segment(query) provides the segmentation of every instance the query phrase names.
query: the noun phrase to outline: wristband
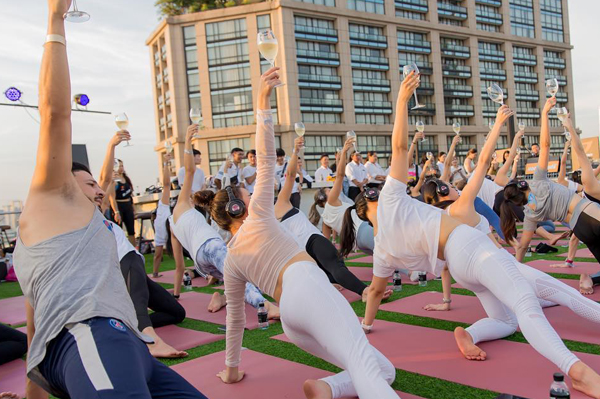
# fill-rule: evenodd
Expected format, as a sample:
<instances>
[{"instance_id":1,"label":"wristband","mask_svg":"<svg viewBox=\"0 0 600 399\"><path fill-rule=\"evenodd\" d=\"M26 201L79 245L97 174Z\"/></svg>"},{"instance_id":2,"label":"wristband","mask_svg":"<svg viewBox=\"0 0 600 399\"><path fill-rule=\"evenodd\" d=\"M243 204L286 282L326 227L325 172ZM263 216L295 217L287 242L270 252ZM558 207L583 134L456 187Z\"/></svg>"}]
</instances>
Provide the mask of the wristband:
<instances>
[{"instance_id":1,"label":"wristband","mask_svg":"<svg viewBox=\"0 0 600 399\"><path fill-rule=\"evenodd\" d=\"M571 267L574 267L573 262L574 261L570 259L566 259L565 262L567 264Z\"/></svg>"},{"instance_id":2,"label":"wristband","mask_svg":"<svg viewBox=\"0 0 600 399\"><path fill-rule=\"evenodd\" d=\"M193 155L193 151L191 150L184 149L184 153L186 154Z\"/></svg>"},{"instance_id":3,"label":"wristband","mask_svg":"<svg viewBox=\"0 0 600 399\"><path fill-rule=\"evenodd\" d=\"M361 325L364 331L367 333L371 332L372 328L373 328L373 324L369 325L365 324L363 319L363 321L361 321Z\"/></svg>"},{"instance_id":4,"label":"wristband","mask_svg":"<svg viewBox=\"0 0 600 399\"><path fill-rule=\"evenodd\" d=\"M449 299L443 298L442 300L444 304L449 304L453 301L450 299Z\"/></svg>"},{"instance_id":5,"label":"wristband","mask_svg":"<svg viewBox=\"0 0 600 399\"><path fill-rule=\"evenodd\" d=\"M64 36L56 34L50 34L46 36L46 39L44 44L51 42L54 42L62 44L65 46L66 46L66 40Z\"/></svg>"}]
</instances>

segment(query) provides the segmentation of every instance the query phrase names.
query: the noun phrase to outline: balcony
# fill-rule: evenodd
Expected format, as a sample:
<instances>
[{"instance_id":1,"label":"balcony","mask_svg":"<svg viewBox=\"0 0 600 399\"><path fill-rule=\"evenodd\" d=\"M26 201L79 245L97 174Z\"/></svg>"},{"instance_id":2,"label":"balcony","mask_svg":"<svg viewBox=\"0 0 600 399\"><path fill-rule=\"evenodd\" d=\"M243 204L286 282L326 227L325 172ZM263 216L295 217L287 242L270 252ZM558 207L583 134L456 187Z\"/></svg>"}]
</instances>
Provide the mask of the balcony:
<instances>
[{"instance_id":1,"label":"balcony","mask_svg":"<svg viewBox=\"0 0 600 399\"><path fill-rule=\"evenodd\" d=\"M537 83L538 81L538 76L536 73L519 71L514 71L515 77L515 82L522 83Z\"/></svg>"},{"instance_id":2,"label":"balcony","mask_svg":"<svg viewBox=\"0 0 600 399\"><path fill-rule=\"evenodd\" d=\"M252 111L252 107L253 107L252 103L228 104L217 104L213 103L212 108L212 113L215 114L231 113L247 111Z\"/></svg>"},{"instance_id":3,"label":"balcony","mask_svg":"<svg viewBox=\"0 0 600 399\"><path fill-rule=\"evenodd\" d=\"M475 0L476 5L477 4L480 4L487 5L495 7L501 7L502 5L502 0Z\"/></svg>"},{"instance_id":4,"label":"balcony","mask_svg":"<svg viewBox=\"0 0 600 399\"><path fill-rule=\"evenodd\" d=\"M536 56L531 54L513 53L513 61L515 64L526 65L534 66L537 65L537 61Z\"/></svg>"},{"instance_id":5,"label":"balcony","mask_svg":"<svg viewBox=\"0 0 600 399\"><path fill-rule=\"evenodd\" d=\"M568 101L568 94L564 92L557 92L556 95L557 101L560 102L564 102Z\"/></svg>"},{"instance_id":6,"label":"balcony","mask_svg":"<svg viewBox=\"0 0 600 399\"><path fill-rule=\"evenodd\" d=\"M323 75L313 74L299 74L298 76L298 80L301 81L321 82L328 83L341 83L341 78L338 76Z\"/></svg>"},{"instance_id":7,"label":"balcony","mask_svg":"<svg viewBox=\"0 0 600 399\"><path fill-rule=\"evenodd\" d=\"M386 36L373 34L361 33L363 32L349 31L350 39L350 45L358 45L367 47L382 48L387 48L387 40Z\"/></svg>"},{"instance_id":8,"label":"balcony","mask_svg":"<svg viewBox=\"0 0 600 399\"><path fill-rule=\"evenodd\" d=\"M470 117L474 116L474 106L470 105L461 105L449 104L445 104L445 116L462 117Z\"/></svg>"},{"instance_id":9,"label":"balcony","mask_svg":"<svg viewBox=\"0 0 600 399\"><path fill-rule=\"evenodd\" d=\"M295 25L296 38L297 37L303 38L311 40L323 41L333 43L337 43L338 41L337 34L338 36L337 30L334 29L315 27L303 25Z\"/></svg>"},{"instance_id":10,"label":"balcony","mask_svg":"<svg viewBox=\"0 0 600 399\"><path fill-rule=\"evenodd\" d=\"M482 108L483 113L486 114L493 114L493 115L497 114L498 108L500 107L494 106L489 106L483 105ZM486 116L485 114L484 116Z\"/></svg>"},{"instance_id":11,"label":"balcony","mask_svg":"<svg viewBox=\"0 0 600 399\"><path fill-rule=\"evenodd\" d=\"M298 63L319 65L340 66L339 58L339 54L332 52L324 52L308 50L298 49L296 50Z\"/></svg>"},{"instance_id":12,"label":"balcony","mask_svg":"<svg viewBox=\"0 0 600 399\"><path fill-rule=\"evenodd\" d=\"M454 77L469 78L472 76L471 71L471 67L462 65L446 64L442 64L443 76Z\"/></svg>"},{"instance_id":13,"label":"balcony","mask_svg":"<svg viewBox=\"0 0 600 399\"><path fill-rule=\"evenodd\" d=\"M438 8L438 14L446 18L460 20L466 20L468 16L467 13L467 8L451 4L438 2L437 6Z\"/></svg>"},{"instance_id":14,"label":"balcony","mask_svg":"<svg viewBox=\"0 0 600 399\"><path fill-rule=\"evenodd\" d=\"M209 66L213 66L224 65L239 63L245 62L249 62L248 54L237 54L239 55L235 55L226 57L209 58L208 62Z\"/></svg>"},{"instance_id":15,"label":"balcony","mask_svg":"<svg viewBox=\"0 0 600 399\"><path fill-rule=\"evenodd\" d=\"M398 9L415 12L420 13L428 13L428 0L395 0L395 8Z\"/></svg>"},{"instance_id":16,"label":"balcony","mask_svg":"<svg viewBox=\"0 0 600 399\"><path fill-rule=\"evenodd\" d=\"M354 100L354 106L358 108L388 108L391 112L392 103L388 101L380 101L360 100Z\"/></svg>"},{"instance_id":17,"label":"balcony","mask_svg":"<svg viewBox=\"0 0 600 399\"><path fill-rule=\"evenodd\" d=\"M478 11L476 14L476 20L477 22L500 26L503 24L503 19L502 14L491 12L482 11Z\"/></svg>"},{"instance_id":18,"label":"balcony","mask_svg":"<svg viewBox=\"0 0 600 399\"><path fill-rule=\"evenodd\" d=\"M563 86L567 84L567 78L564 76L558 75L553 77L556 78L559 84L559 85Z\"/></svg>"},{"instance_id":19,"label":"balcony","mask_svg":"<svg viewBox=\"0 0 600 399\"><path fill-rule=\"evenodd\" d=\"M435 116L436 114L436 110L435 103L431 103L427 102L426 103L420 102L420 104L425 106L423 108L415 109L416 110L409 109L409 115ZM421 144L419 147L421 152Z\"/></svg>"},{"instance_id":20,"label":"balcony","mask_svg":"<svg viewBox=\"0 0 600 399\"><path fill-rule=\"evenodd\" d=\"M507 79L505 70L498 69L480 68L480 76L482 79L497 80L504 81Z\"/></svg>"},{"instance_id":21,"label":"balcony","mask_svg":"<svg viewBox=\"0 0 600 399\"><path fill-rule=\"evenodd\" d=\"M564 59L558 58L544 57L544 63L546 67L549 67L559 69L565 69L566 67L566 62Z\"/></svg>"},{"instance_id":22,"label":"balcony","mask_svg":"<svg viewBox=\"0 0 600 399\"><path fill-rule=\"evenodd\" d=\"M329 99L309 98L300 98L300 103L303 107L305 105L311 106L315 105L316 106L337 107L341 107L343 103L341 99Z\"/></svg>"},{"instance_id":23,"label":"balcony","mask_svg":"<svg viewBox=\"0 0 600 399\"><path fill-rule=\"evenodd\" d=\"M470 58L470 48L466 46L447 44L442 43L441 45L442 55L457 58L461 58L466 59Z\"/></svg>"},{"instance_id":24,"label":"balcony","mask_svg":"<svg viewBox=\"0 0 600 399\"><path fill-rule=\"evenodd\" d=\"M530 101L538 101L540 97L539 92L537 91L516 89L515 96L517 100Z\"/></svg>"},{"instance_id":25,"label":"balcony","mask_svg":"<svg viewBox=\"0 0 600 399\"><path fill-rule=\"evenodd\" d=\"M434 86L432 83L426 82L421 82L418 88L417 89L417 94L422 95L433 95L434 93Z\"/></svg>"},{"instance_id":26,"label":"balcony","mask_svg":"<svg viewBox=\"0 0 600 399\"><path fill-rule=\"evenodd\" d=\"M384 92L391 92L390 81L386 79L380 79L358 78L352 78L354 91L361 91Z\"/></svg>"},{"instance_id":27,"label":"balcony","mask_svg":"<svg viewBox=\"0 0 600 399\"><path fill-rule=\"evenodd\" d=\"M505 62L505 59L506 60L504 51L489 49L484 48L480 48L478 49L479 55L479 59L482 61L494 61Z\"/></svg>"},{"instance_id":28,"label":"balcony","mask_svg":"<svg viewBox=\"0 0 600 399\"><path fill-rule=\"evenodd\" d=\"M406 51L415 53L430 54L431 52L431 44L429 41L421 40L415 40L407 39L400 36L397 41L398 45L398 50L402 51Z\"/></svg>"},{"instance_id":29,"label":"balcony","mask_svg":"<svg viewBox=\"0 0 600 399\"><path fill-rule=\"evenodd\" d=\"M444 85L444 96L450 97L465 98L469 98L473 96L473 91L472 86L462 85Z\"/></svg>"},{"instance_id":30,"label":"balcony","mask_svg":"<svg viewBox=\"0 0 600 399\"><path fill-rule=\"evenodd\" d=\"M234 88L246 86L250 86L250 84L251 84L249 79L243 79L239 80L216 81L210 81L210 86L211 90L216 90Z\"/></svg>"},{"instance_id":31,"label":"balcony","mask_svg":"<svg viewBox=\"0 0 600 399\"><path fill-rule=\"evenodd\" d=\"M540 110L536 108L517 108L517 113L520 115L526 115L539 117L540 114Z\"/></svg>"},{"instance_id":32,"label":"balcony","mask_svg":"<svg viewBox=\"0 0 600 399\"><path fill-rule=\"evenodd\" d=\"M352 67L359 68L364 68L380 70L389 70L389 63L388 59L384 57L368 56L361 55L351 54Z\"/></svg>"}]
</instances>

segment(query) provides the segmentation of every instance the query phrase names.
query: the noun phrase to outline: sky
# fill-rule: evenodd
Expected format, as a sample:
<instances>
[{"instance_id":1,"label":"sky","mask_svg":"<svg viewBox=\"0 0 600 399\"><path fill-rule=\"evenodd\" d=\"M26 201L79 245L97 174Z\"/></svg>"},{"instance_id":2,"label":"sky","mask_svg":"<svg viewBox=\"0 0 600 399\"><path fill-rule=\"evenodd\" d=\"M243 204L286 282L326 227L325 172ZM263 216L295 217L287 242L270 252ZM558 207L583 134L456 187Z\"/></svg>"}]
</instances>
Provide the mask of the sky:
<instances>
[{"instance_id":1,"label":"sky","mask_svg":"<svg viewBox=\"0 0 600 399\"><path fill-rule=\"evenodd\" d=\"M67 23L67 41L73 94L81 92L88 94L91 100L88 108L113 113L126 112L130 121L131 147L117 147L116 156L122 159L134 185L141 190L155 182L159 173L157 159L153 151L155 143L155 131L149 51L144 42L160 21L152 0L78 0L79 9L91 13L91 20L83 24ZM46 33L47 6L45 0L0 0L0 93L14 85L23 91L23 102L33 105L37 105L37 86L43 43ZM571 42L576 48L572 51L576 121L584 137L599 136L600 75L597 71L600 64L600 53L596 50L600 29L597 18L600 13L600 1L580 0L569 0L569 17L571 25ZM25 200L33 171L39 126L32 118L40 119L36 110L30 110L31 117L23 108L0 106L0 206L15 200ZM112 115L97 115L73 112L73 144L86 144L92 172L98 174L108 142L117 129ZM7 102L2 95L1 103Z\"/></svg>"}]
</instances>

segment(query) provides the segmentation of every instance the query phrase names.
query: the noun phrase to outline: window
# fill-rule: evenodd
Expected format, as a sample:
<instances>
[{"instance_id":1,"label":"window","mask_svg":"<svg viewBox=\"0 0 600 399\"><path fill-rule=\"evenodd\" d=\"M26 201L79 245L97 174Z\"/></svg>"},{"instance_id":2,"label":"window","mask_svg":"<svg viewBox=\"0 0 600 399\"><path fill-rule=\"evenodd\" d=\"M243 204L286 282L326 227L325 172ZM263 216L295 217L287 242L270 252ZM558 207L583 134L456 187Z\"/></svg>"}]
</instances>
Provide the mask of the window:
<instances>
[{"instance_id":1,"label":"window","mask_svg":"<svg viewBox=\"0 0 600 399\"><path fill-rule=\"evenodd\" d=\"M347 0L348 9L353 10L364 12L380 14L385 14L384 7L384 0Z\"/></svg>"},{"instance_id":2,"label":"window","mask_svg":"<svg viewBox=\"0 0 600 399\"><path fill-rule=\"evenodd\" d=\"M271 27L270 17L269 13L264 15L258 15L257 18L257 27L259 31L272 28Z\"/></svg>"},{"instance_id":3,"label":"window","mask_svg":"<svg viewBox=\"0 0 600 399\"><path fill-rule=\"evenodd\" d=\"M296 0L298 1L319 5L323 5L333 7L335 7L335 0Z\"/></svg>"},{"instance_id":4,"label":"window","mask_svg":"<svg viewBox=\"0 0 600 399\"><path fill-rule=\"evenodd\" d=\"M302 121L305 123L326 124L330 124L341 123L341 114L337 113L322 113L306 112L302 112Z\"/></svg>"},{"instance_id":5,"label":"window","mask_svg":"<svg viewBox=\"0 0 600 399\"><path fill-rule=\"evenodd\" d=\"M342 136L335 136L327 135L319 136L308 135L304 136L305 142L304 157L305 155L305 168L312 176L316 170L320 167L320 156L327 153L330 157L330 162L332 165L335 160L334 156L337 149L343 147L343 141Z\"/></svg>"},{"instance_id":6,"label":"window","mask_svg":"<svg viewBox=\"0 0 600 399\"><path fill-rule=\"evenodd\" d=\"M246 18L231 20L206 24L206 39L208 43L239 38L247 38Z\"/></svg>"}]
</instances>

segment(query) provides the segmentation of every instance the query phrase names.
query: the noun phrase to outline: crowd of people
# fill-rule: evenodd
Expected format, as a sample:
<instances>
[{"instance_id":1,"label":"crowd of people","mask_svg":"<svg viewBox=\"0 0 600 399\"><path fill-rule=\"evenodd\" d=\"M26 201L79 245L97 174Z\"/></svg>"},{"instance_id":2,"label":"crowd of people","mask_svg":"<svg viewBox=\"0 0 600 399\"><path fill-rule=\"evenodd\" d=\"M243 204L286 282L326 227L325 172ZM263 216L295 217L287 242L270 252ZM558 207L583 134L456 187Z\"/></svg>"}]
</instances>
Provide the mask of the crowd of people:
<instances>
[{"instance_id":1,"label":"crowd of people","mask_svg":"<svg viewBox=\"0 0 600 399\"><path fill-rule=\"evenodd\" d=\"M247 304L267 308L268 318L280 319L286 336L298 347L341 368L343 372L318 380L307 380L302 388L308 399L352 397L379 399L399 397L391 387L397 375L391 362L368 342L368 334L377 334L376 316L381 302L390 296L389 278L398 270L412 278L426 271L442 279L443 303L426 305L428 311L451 311L451 278L476 294L488 316L467 327L454 330L457 347L466 359L484 361L488 355L476 344L505 337L520 329L530 345L570 377L574 388L593 398L600 399L600 376L567 348L547 320L541 308L562 305L591 322L600 323L600 305L586 297L600 281L600 275L581 275L579 291L544 273L521 263L535 233L552 245L566 235L554 233L554 222L565 224L571 237L568 258L556 267L572 267L577 244L584 242L600 263L600 167L594 171L568 115L563 123L572 138L565 144L558 181L548 179L550 140L548 116L557 101L550 97L543 108L539 143L531 147L538 163L531 181L516 179L519 144L524 132L520 130L498 163L496 145L504 124L515 113L506 105L501 106L481 152L470 150L461 166L455 151L461 139L457 134L447 153L429 154L419 161L414 158L422 132L409 139L408 103L421 80L412 72L402 82L397 98L389 167L384 170L375 151L368 151L364 163L352 137L347 139L332 163L325 153L313 179L302 166L303 137L296 138L291 156L276 148L270 101L274 88L280 85L279 67L272 67L261 76L256 103L256 150L235 148L214 177L205 178L200 152L191 145L200 128L194 123L186 132L183 167L176 173L180 190L176 202L172 197L171 157L164 157L162 193L156 209L153 274L146 275L145 260L134 243L133 185L120 160L115 168L115 146L131 138L128 131L118 131L110 141L97 181L88 167L72 161L70 82L63 16L70 2L66 0L49 0L48 34L42 60L39 93L41 124L36 164L14 251L14 267L27 303L27 336L0 324L1 363L21 356L27 351L27 398L60 397L149 397L206 398L201 392L156 358L175 358L188 356L165 342L154 329L183 321L187 313L178 301L185 274L224 282L225 295L215 292L206 311L215 312L227 307L225 369L217 375L225 384L239 383L245 376L240 367ZM361 281L345 266L344 257L357 250L373 256L373 278L370 286ZM165 250L171 253L176 263L173 294L156 283ZM356 292L366 304L365 318L360 322L339 289ZM308 215L299 209L302 185L320 183ZM570 145L580 161L581 170L567 179L567 158ZM193 260L193 270L185 270L185 256ZM514 247L516 255L511 255L501 243ZM520 238L516 224L522 222Z\"/></svg>"}]
</instances>

